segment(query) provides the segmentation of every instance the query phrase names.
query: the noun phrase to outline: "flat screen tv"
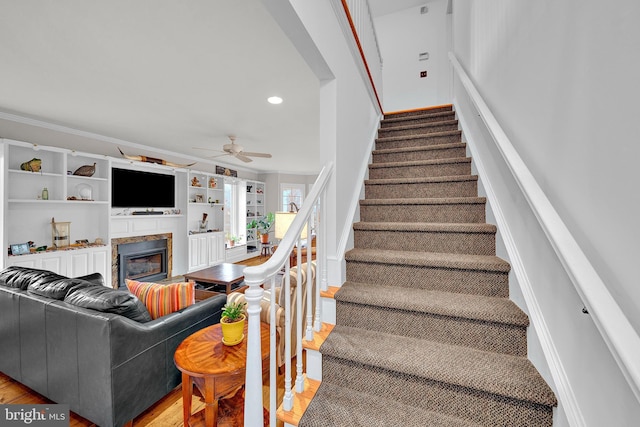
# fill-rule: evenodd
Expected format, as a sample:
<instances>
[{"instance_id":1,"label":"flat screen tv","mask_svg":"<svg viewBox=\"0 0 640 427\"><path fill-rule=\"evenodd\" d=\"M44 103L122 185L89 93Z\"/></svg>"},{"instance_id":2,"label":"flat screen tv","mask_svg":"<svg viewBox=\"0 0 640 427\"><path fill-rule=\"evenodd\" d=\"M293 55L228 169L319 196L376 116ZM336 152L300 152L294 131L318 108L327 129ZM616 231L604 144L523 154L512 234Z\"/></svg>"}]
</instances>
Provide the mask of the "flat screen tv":
<instances>
[{"instance_id":1,"label":"flat screen tv","mask_svg":"<svg viewBox=\"0 0 640 427\"><path fill-rule=\"evenodd\" d=\"M166 174L117 168L112 168L111 191L111 206L115 208L171 208L175 207L175 176Z\"/></svg>"}]
</instances>

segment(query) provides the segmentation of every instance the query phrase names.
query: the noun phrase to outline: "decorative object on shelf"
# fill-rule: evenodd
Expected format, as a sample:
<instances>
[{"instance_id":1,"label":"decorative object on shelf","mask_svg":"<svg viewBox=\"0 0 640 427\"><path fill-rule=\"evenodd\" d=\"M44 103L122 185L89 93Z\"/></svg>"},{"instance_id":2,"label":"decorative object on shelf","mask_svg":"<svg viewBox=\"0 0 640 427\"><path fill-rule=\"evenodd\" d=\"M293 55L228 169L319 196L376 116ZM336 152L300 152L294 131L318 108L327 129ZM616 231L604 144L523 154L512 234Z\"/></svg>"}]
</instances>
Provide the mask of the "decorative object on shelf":
<instances>
[{"instance_id":1,"label":"decorative object on shelf","mask_svg":"<svg viewBox=\"0 0 640 427\"><path fill-rule=\"evenodd\" d=\"M215 188L217 187L217 183L215 179L216 178L210 178L209 181L209 188Z\"/></svg>"},{"instance_id":2,"label":"decorative object on shelf","mask_svg":"<svg viewBox=\"0 0 640 427\"><path fill-rule=\"evenodd\" d=\"M68 247L70 244L70 222L56 222L53 217L51 221L52 231L52 247L57 248Z\"/></svg>"},{"instance_id":3,"label":"decorative object on shelf","mask_svg":"<svg viewBox=\"0 0 640 427\"><path fill-rule=\"evenodd\" d=\"M208 223L207 219L208 215L207 213L203 213L202 215L202 219L199 223L199 231L201 232L205 232L207 229Z\"/></svg>"},{"instance_id":4,"label":"decorative object on shelf","mask_svg":"<svg viewBox=\"0 0 640 427\"><path fill-rule=\"evenodd\" d=\"M244 329L246 317L244 312L246 303L244 302L231 302L233 303L228 303L223 307L222 316L220 322L223 336L222 343L228 346L238 345L244 338Z\"/></svg>"},{"instance_id":5,"label":"decorative object on shelf","mask_svg":"<svg viewBox=\"0 0 640 427\"><path fill-rule=\"evenodd\" d=\"M198 203L204 203L204 196L201 194L196 194L195 197L195 202Z\"/></svg>"},{"instance_id":6,"label":"decorative object on shelf","mask_svg":"<svg viewBox=\"0 0 640 427\"><path fill-rule=\"evenodd\" d=\"M103 245L104 243L103 239L101 238L96 238L94 242L94 244L99 245Z\"/></svg>"},{"instance_id":7,"label":"decorative object on shelf","mask_svg":"<svg viewBox=\"0 0 640 427\"><path fill-rule=\"evenodd\" d=\"M47 187L44 187L41 194L42 200L48 200L49 196Z\"/></svg>"},{"instance_id":8,"label":"decorative object on shelf","mask_svg":"<svg viewBox=\"0 0 640 427\"><path fill-rule=\"evenodd\" d=\"M237 177L237 171L226 168L222 166L216 166L216 174L218 174L226 176Z\"/></svg>"},{"instance_id":9,"label":"decorative object on shelf","mask_svg":"<svg viewBox=\"0 0 640 427\"><path fill-rule=\"evenodd\" d=\"M10 247L10 254L13 255L19 255L28 254L30 253L29 244L27 243L22 243L18 244L11 244Z\"/></svg>"},{"instance_id":10,"label":"decorative object on shelf","mask_svg":"<svg viewBox=\"0 0 640 427\"><path fill-rule=\"evenodd\" d=\"M191 181L191 186L194 187L201 187L201 185L197 177L194 176Z\"/></svg>"},{"instance_id":11,"label":"decorative object on shelf","mask_svg":"<svg viewBox=\"0 0 640 427\"><path fill-rule=\"evenodd\" d=\"M34 158L29 161L23 163L20 165L20 169L25 171L36 172L40 172L41 168L42 160L37 158Z\"/></svg>"},{"instance_id":12,"label":"decorative object on shelf","mask_svg":"<svg viewBox=\"0 0 640 427\"><path fill-rule=\"evenodd\" d=\"M79 200L92 201L92 193L93 189L90 185L83 183L76 185L76 190Z\"/></svg>"},{"instance_id":13,"label":"decorative object on shelf","mask_svg":"<svg viewBox=\"0 0 640 427\"><path fill-rule=\"evenodd\" d=\"M125 155L122 150L118 147L119 151L123 157L129 160L139 161L144 162L164 165L167 166L179 168L184 168L192 166L198 162L196 162L189 164L179 164L167 161L163 159L154 158L145 156L140 156Z\"/></svg>"},{"instance_id":14,"label":"decorative object on shelf","mask_svg":"<svg viewBox=\"0 0 640 427\"><path fill-rule=\"evenodd\" d=\"M247 193L251 193L252 191L253 186L252 185L248 185L246 186L247 192Z\"/></svg>"},{"instance_id":15,"label":"decorative object on shelf","mask_svg":"<svg viewBox=\"0 0 640 427\"><path fill-rule=\"evenodd\" d=\"M96 163L93 163L93 165L85 165L81 166L73 172L73 175L89 177L93 176L96 170Z\"/></svg>"}]
</instances>

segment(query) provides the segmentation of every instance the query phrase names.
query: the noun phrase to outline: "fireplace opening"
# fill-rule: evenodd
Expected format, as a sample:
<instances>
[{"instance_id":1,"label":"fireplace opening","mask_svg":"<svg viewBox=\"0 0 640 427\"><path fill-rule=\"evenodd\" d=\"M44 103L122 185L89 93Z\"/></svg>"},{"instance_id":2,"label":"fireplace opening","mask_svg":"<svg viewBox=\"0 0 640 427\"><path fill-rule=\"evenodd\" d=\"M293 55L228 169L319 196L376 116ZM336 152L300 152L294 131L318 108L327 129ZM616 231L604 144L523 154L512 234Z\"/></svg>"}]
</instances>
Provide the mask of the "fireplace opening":
<instances>
[{"instance_id":1,"label":"fireplace opening","mask_svg":"<svg viewBox=\"0 0 640 427\"><path fill-rule=\"evenodd\" d=\"M153 240L121 244L117 245L118 257L118 284L120 288L126 287L125 279L152 281L162 280L168 277L167 252L167 239L161 239L157 240Z\"/></svg>"}]
</instances>

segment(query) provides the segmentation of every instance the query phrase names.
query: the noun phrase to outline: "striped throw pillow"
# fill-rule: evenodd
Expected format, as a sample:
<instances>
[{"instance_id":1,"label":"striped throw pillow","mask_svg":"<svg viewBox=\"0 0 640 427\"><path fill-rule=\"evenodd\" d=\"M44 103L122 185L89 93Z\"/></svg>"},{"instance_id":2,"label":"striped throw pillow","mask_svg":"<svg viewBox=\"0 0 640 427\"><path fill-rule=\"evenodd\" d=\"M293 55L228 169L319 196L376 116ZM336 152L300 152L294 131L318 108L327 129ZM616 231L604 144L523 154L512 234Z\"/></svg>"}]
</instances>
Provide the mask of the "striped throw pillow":
<instances>
[{"instance_id":1,"label":"striped throw pillow","mask_svg":"<svg viewBox=\"0 0 640 427\"><path fill-rule=\"evenodd\" d=\"M186 282L167 284L162 284L142 282L126 279L126 285L130 292L143 302L150 314L152 319L156 319L187 307L195 303L195 282Z\"/></svg>"}]
</instances>

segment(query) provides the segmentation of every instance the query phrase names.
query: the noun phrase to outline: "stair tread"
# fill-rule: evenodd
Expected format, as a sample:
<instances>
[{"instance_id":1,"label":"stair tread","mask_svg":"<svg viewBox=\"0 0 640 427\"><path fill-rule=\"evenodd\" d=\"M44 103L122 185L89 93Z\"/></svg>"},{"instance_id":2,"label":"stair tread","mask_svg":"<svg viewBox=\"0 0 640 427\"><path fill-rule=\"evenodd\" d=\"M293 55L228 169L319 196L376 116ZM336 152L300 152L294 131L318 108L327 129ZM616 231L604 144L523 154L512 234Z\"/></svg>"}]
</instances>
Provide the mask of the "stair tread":
<instances>
[{"instance_id":1,"label":"stair tread","mask_svg":"<svg viewBox=\"0 0 640 427\"><path fill-rule=\"evenodd\" d=\"M383 231L399 231L422 232L439 232L462 233L482 233L493 234L497 232L497 228L494 224L480 223L441 223L419 222L358 222L353 224L353 230L360 230Z\"/></svg>"},{"instance_id":2,"label":"stair tread","mask_svg":"<svg viewBox=\"0 0 640 427\"><path fill-rule=\"evenodd\" d=\"M410 184L433 183L450 182L473 181L478 181L478 175L453 175L451 176L421 177L409 178L391 178L369 179L365 180L365 185L379 185L402 184Z\"/></svg>"},{"instance_id":3,"label":"stair tread","mask_svg":"<svg viewBox=\"0 0 640 427\"><path fill-rule=\"evenodd\" d=\"M485 351L420 339L337 325L320 349L321 354L396 372L407 374L431 380L490 393L501 396L543 405L554 406L558 404L553 392L527 358Z\"/></svg>"},{"instance_id":4,"label":"stair tread","mask_svg":"<svg viewBox=\"0 0 640 427\"><path fill-rule=\"evenodd\" d=\"M360 206L371 205L424 205L428 204L432 205L453 204L482 204L486 203L486 197L446 197L442 198L400 198L378 199L364 199L360 200Z\"/></svg>"},{"instance_id":5,"label":"stair tread","mask_svg":"<svg viewBox=\"0 0 640 427\"><path fill-rule=\"evenodd\" d=\"M407 152L424 151L432 151L448 149L457 148L466 148L466 143L458 143L443 144L433 145L419 146L409 147L391 148L383 149L379 149L373 150L372 154L377 155L384 154L403 153Z\"/></svg>"},{"instance_id":6,"label":"stair tread","mask_svg":"<svg viewBox=\"0 0 640 427\"><path fill-rule=\"evenodd\" d=\"M345 253L345 259L348 261L353 261L416 266L438 268L465 269L507 273L510 271L510 264L506 261L496 256L447 253L405 251L372 249L354 248Z\"/></svg>"},{"instance_id":7,"label":"stair tread","mask_svg":"<svg viewBox=\"0 0 640 427\"><path fill-rule=\"evenodd\" d=\"M308 427L319 427L344 425L364 427L398 425L398 423L404 426L459 427L479 427L479 425L472 422L455 417L404 404L391 398L374 395L358 391L328 382L323 382L318 389L314 398L301 420L301 426Z\"/></svg>"},{"instance_id":8,"label":"stair tread","mask_svg":"<svg viewBox=\"0 0 640 427\"><path fill-rule=\"evenodd\" d=\"M471 163L471 158L467 157L457 157L455 158L436 159L420 160L399 161L393 162L385 162L373 163L369 164L369 169L385 168L414 166L433 165L453 164L458 163Z\"/></svg>"},{"instance_id":9,"label":"stair tread","mask_svg":"<svg viewBox=\"0 0 640 427\"><path fill-rule=\"evenodd\" d=\"M378 130L387 131L411 130L413 129L433 127L441 126L446 125L457 125L459 120L451 119L453 120L434 121L430 121L424 122L414 119L418 123L405 124L401 125L389 126L383 126Z\"/></svg>"},{"instance_id":10,"label":"stair tread","mask_svg":"<svg viewBox=\"0 0 640 427\"><path fill-rule=\"evenodd\" d=\"M435 132L424 134L419 134L396 136L382 137L376 138L376 142L394 141L415 139L419 139L430 138L440 136L444 136L461 135L462 132L459 130L454 130L448 131Z\"/></svg>"},{"instance_id":11,"label":"stair tread","mask_svg":"<svg viewBox=\"0 0 640 427\"><path fill-rule=\"evenodd\" d=\"M398 286L389 286L346 281L335 295L336 301L367 305L430 314L461 318L485 322L498 323L520 327L525 327L529 325L529 318L517 305L507 298L473 295L414 288L402 292Z\"/></svg>"},{"instance_id":12,"label":"stair tread","mask_svg":"<svg viewBox=\"0 0 640 427\"><path fill-rule=\"evenodd\" d=\"M416 120L434 118L440 117L455 116L455 114L452 110L444 111L430 112L429 110L425 110L424 112L411 115L385 115L384 119L380 122L383 124L393 123L403 121Z\"/></svg>"}]
</instances>

